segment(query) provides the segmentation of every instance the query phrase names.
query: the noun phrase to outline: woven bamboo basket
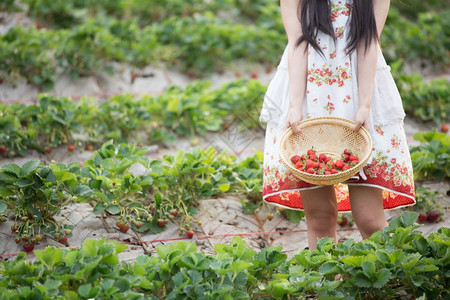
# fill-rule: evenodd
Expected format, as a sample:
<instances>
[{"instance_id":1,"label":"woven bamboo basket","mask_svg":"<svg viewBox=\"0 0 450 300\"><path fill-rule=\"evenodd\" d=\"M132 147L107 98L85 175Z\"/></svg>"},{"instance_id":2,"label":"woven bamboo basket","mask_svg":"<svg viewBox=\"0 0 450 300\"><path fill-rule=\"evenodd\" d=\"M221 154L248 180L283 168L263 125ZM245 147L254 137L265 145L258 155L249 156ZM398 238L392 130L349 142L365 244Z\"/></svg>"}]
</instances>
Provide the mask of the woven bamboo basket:
<instances>
[{"instance_id":1,"label":"woven bamboo basket","mask_svg":"<svg viewBox=\"0 0 450 300\"><path fill-rule=\"evenodd\" d=\"M372 148L372 140L368 131L362 126L355 132L349 128L356 123L349 119L334 117L320 117L318 118L309 118L304 120L299 123L302 131L294 135L290 127L283 133L279 145L279 156L283 164L298 178L309 183L317 185L331 185L343 182L347 180L359 172L367 162L371 154ZM310 174L296 169L290 159L294 155L299 155L306 154L307 150L313 148L318 154L322 153L330 157L334 160L340 159L344 149L348 149L359 158L359 163L353 167L345 171L340 172L336 174L326 175Z\"/></svg>"}]
</instances>

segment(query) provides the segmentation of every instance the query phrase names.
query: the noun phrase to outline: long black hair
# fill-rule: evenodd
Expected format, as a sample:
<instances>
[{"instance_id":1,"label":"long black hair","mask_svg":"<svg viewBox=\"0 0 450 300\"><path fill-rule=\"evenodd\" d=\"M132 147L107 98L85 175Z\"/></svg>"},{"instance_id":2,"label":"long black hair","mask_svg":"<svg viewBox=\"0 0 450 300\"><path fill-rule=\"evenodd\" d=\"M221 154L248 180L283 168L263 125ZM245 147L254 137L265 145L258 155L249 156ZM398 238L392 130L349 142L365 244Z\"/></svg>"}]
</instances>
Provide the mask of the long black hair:
<instances>
[{"instance_id":1,"label":"long black hair","mask_svg":"<svg viewBox=\"0 0 450 300\"><path fill-rule=\"evenodd\" d=\"M296 47L305 41L311 45L315 50L322 54L323 53L316 40L317 35L319 30L332 37L336 41L336 36L333 29L331 18L331 10L329 0L300 0L297 12L298 18L301 23L303 33L296 42ZM351 11L349 36L347 38L347 45L346 50L349 55L354 51L363 39L366 51L371 42L378 41L378 36L373 8L373 0L353 0Z\"/></svg>"}]
</instances>

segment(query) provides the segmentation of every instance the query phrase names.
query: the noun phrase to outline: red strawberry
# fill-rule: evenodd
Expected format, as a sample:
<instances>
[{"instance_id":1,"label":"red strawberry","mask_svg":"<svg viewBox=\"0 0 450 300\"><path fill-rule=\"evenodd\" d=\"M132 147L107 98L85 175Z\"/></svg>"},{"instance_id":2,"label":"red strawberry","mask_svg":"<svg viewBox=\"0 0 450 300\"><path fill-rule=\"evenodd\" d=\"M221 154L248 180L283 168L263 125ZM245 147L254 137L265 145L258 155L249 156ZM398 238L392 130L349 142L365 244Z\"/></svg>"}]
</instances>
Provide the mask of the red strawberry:
<instances>
[{"instance_id":1,"label":"red strawberry","mask_svg":"<svg viewBox=\"0 0 450 300\"><path fill-rule=\"evenodd\" d=\"M341 169L344 167L344 162L342 160L338 160L337 162L336 160L335 166L336 168Z\"/></svg>"},{"instance_id":2,"label":"red strawberry","mask_svg":"<svg viewBox=\"0 0 450 300\"><path fill-rule=\"evenodd\" d=\"M307 155L311 155L316 153L315 152L313 149L309 149L308 151L307 149Z\"/></svg>"},{"instance_id":3,"label":"red strawberry","mask_svg":"<svg viewBox=\"0 0 450 300\"><path fill-rule=\"evenodd\" d=\"M170 212L171 214L172 215L175 217L176 217L178 213L177 210L173 210Z\"/></svg>"},{"instance_id":4,"label":"red strawberry","mask_svg":"<svg viewBox=\"0 0 450 300\"><path fill-rule=\"evenodd\" d=\"M315 154L311 154L310 157L311 160L316 161L318 160L318 156Z\"/></svg>"},{"instance_id":5,"label":"red strawberry","mask_svg":"<svg viewBox=\"0 0 450 300\"><path fill-rule=\"evenodd\" d=\"M349 157L351 156L348 155L344 155L344 162L348 162L349 161Z\"/></svg>"},{"instance_id":6,"label":"red strawberry","mask_svg":"<svg viewBox=\"0 0 450 300\"><path fill-rule=\"evenodd\" d=\"M295 165L295 168L298 169L302 169L303 165L302 161L298 161Z\"/></svg>"},{"instance_id":7,"label":"red strawberry","mask_svg":"<svg viewBox=\"0 0 450 300\"><path fill-rule=\"evenodd\" d=\"M124 221L118 221L116 224L119 229L122 229L125 225Z\"/></svg>"},{"instance_id":8,"label":"red strawberry","mask_svg":"<svg viewBox=\"0 0 450 300\"><path fill-rule=\"evenodd\" d=\"M326 171L325 170L324 175L330 175L333 174L329 171Z\"/></svg>"},{"instance_id":9,"label":"red strawberry","mask_svg":"<svg viewBox=\"0 0 450 300\"><path fill-rule=\"evenodd\" d=\"M257 72L253 72L251 75L251 78L255 78L254 79L258 78L258 73Z\"/></svg>"},{"instance_id":10,"label":"red strawberry","mask_svg":"<svg viewBox=\"0 0 450 300\"><path fill-rule=\"evenodd\" d=\"M24 244L23 247L25 251L29 253L33 251L34 247L34 244L30 243L31 244Z\"/></svg>"},{"instance_id":11,"label":"red strawberry","mask_svg":"<svg viewBox=\"0 0 450 300\"><path fill-rule=\"evenodd\" d=\"M347 217L343 217L339 222L338 220L338 224L341 226L344 226L348 224L348 220Z\"/></svg>"},{"instance_id":12,"label":"red strawberry","mask_svg":"<svg viewBox=\"0 0 450 300\"><path fill-rule=\"evenodd\" d=\"M306 167L305 165L306 169L312 168L313 167L313 163L315 163L311 160L309 159L307 160L306 161Z\"/></svg>"},{"instance_id":13,"label":"red strawberry","mask_svg":"<svg viewBox=\"0 0 450 300\"><path fill-rule=\"evenodd\" d=\"M161 219L160 218L157 222L157 223L159 227L164 227L165 223L165 220Z\"/></svg>"},{"instance_id":14,"label":"red strawberry","mask_svg":"<svg viewBox=\"0 0 450 300\"><path fill-rule=\"evenodd\" d=\"M45 153L50 154L52 151L52 149L48 147L46 148L45 149Z\"/></svg>"},{"instance_id":15,"label":"red strawberry","mask_svg":"<svg viewBox=\"0 0 450 300\"><path fill-rule=\"evenodd\" d=\"M449 125L447 124L443 124L441 127L441 131L445 133L447 133L449 130Z\"/></svg>"},{"instance_id":16,"label":"red strawberry","mask_svg":"<svg viewBox=\"0 0 450 300\"><path fill-rule=\"evenodd\" d=\"M303 154L301 157L301 161L302 159L303 161L309 158L310 157L308 157Z\"/></svg>"},{"instance_id":17,"label":"red strawberry","mask_svg":"<svg viewBox=\"0 0 450 300\"><path fill-rule=\"evenodd\" d=\"M59 241L60 243L65 244L67 241L67 236L63 236Z\"/></svg>"},{"instance_id":18,"label":"red strawberry","mask_svg":"<svg viewBox=\"0 0 450 300\"><path fill-rule=\"evenodd\" d=\"M308 168L306 172L312 174L314 174L314 172L313 168Z\"/></svg>"},{"instance_id":19,"label":"red strawberry","mask_svg":"<svg viewBox=\"0 0 450 300\"><path fill-rule=\"evenodd\" d=\"M344 171L350 169L350 165L347 165L347 164L343 166L342 170Z\"/></svg>"},{"instance_id":20,"label":"red strawberry","mask_svg":"<svg viewBox=\"0 0 450 300\"><path fill-rule=\"evenodd\" d=\"M348 149L344 149L344 155L346 155L350 156L351 154L351 153Z\"/></svg>"},{"instance_id":21,"label":"red strawberry","mask_svg":"<svg viewBox=\"0 0 450 300\"><path fill-rule=\"evenodd\" d=\"M192 238L194 236L194 232L190 231L187 231L186 234L188 238Z\"/></svg>"},{"instance_id":22,"label":"red strawberry","mask_svg":"<svg viewBox=\"0 0 450 300\"><path fill-rule=\"evenodd\" d=\"M1 154L5 154L6 152L6 147L5 146L1 146L0 148L0 152Z\"/></svg>"},{"instance_id":23,"label":"red strawberry","mask_svg":"<svg viewBox=\"0 0 450 300\"><path fill-rule=\"evenodd\" d=\"M139 221L138 220L135 224L135 227L138 229L142 227L143 223Z\"/></svg>"},{"instance_id":24,"label":"red strawberry","mask_svg":"<svg viewBox=\"0 0 450 300\"><path fill-rule=\"evenodd\" d=\"M74 151L75 147L73 144L69 144L68 147L68 151L70 152Z\"/></svg>"},{"instance_id":25,"label":"red strawberry","mask_svg":"<svg viewBox=\"0 0 450 300\"><path fill-rule=\"evenodd\" d=\"M129 230L130 226L128 225L126 225L121 228L120 229L121 232L125 233Z\"/></svg>"},{"instance_id":26,"label":"red strawberry","mask_svg":"<svg viewBox=\"0 0 450 300\"><path fill-rule=\"evenodd\" d=\"M12 227L11 225L11 230L14 234L18 229L18 226L14 225Z\"/></svg>"},{"instance_id":27,"label":"red strawberry","mask_svg":"<svg viewBox=\"0 0 450 300\"><path fill-rule=\"evenodd\" d=\"M427 218L427 214L422 214L424 213L420 214L419 213L418 219L419 223L424 223L426 222L428 217Z\"/></svg>"},{"instance_id":28,"label":"red strawberry","mask_svg":"<svg viewBox=\"0 0 450 300\"><path fill-rule=\"evenodd\" d=\"M326 156L325 154L320 154L319 157L319 161L322 162L326 162L327 157Z\"/></svg>"},{"instance_id":29,"label":"red strawberry","mask_svg":"<svg viewBox=\"0 0 450 300\"><path fill-rule=\"evenodd\" d=\"M295 155L291 157L292 164L293 163L295 164L300 160L300 156L299 155Z\"/></svg>"},{"instance_id":30,"label":"red strawberry","mask_svg":"<svg viewBox=\"0 0 450 300\"><path fill-rule=\"evenodd\" d=\"M358 161L359 160L357 156L353 155L350 155L349 158L350 161Z\"/></svg>"},{"instance_id":31,"label":"red strawberry","mask_svg":"<svg viewBox=\"0 0 450 300\"><path fill-rule=\"evenodd\" d=\"M333 168L333 169L330 170L331 174L337 174L338 172L338 170L337 170Z\"/></svg>"},{"instance_id":32,"label":"red strawberry","mask_svg":"<svg viewBox=\"0 0 450 300\"><path fill-rule=\"evenodd\" d=\"M329 162L331 159L331 157L326 156L326 162Z\"/></svg>"},{"instance_id":33,"label":"red strawberry","mask_svg":"<svg viewBox=\"0 0 450 300\"><path fill-rule=\"evenodd\" d=\"M0 84L4 83L3 82L3 78L0 77Z\"/></svg>"},{"instance_id":34,"label":"red strawberry","mask_svg":"<svg viewBox=\"0 0 450 300\"><path fill-rule=\"evenodd\" d=\"M15 240L16 244L19 244L21 240L19 237L16 237Z\"/></svg>"},{"instance_id":35,"label":"red strawberry","mask_svg":"<svg viewBox=\"0 0 450 300\"><path fill-rule=\"evenodd\" d=\"M132 71L131 76L132 81L134 81L138 76L138 74L134 72L133 73Z\"/></svg>"},{"instance_id":36,"label":"red strawberry","mask_svg":"<svg viewBox=\"0 0 450 300\"><path fill-rule=\"evenodd\" d=\"M242 77L242 74L239 72L235 72L235 76L239 78L240 77Z\"/></svg>"},{"instance_id":37,"label":"red strawberry","mask_svg":"<svg viewBox=\"0 0 450 300\"><path fill-rule=\"evenodd\" d=\"M318 168L319 166L319 162L314 161L313 164L313 168Z\"/></svg>"},{"instance_id":38,"label":"red strawberry","mask_svg":"<svg viewBox=\"0 0 450 300\"><path fill-rule=\"evenodd\" d=\"M431 222L435 222L440 217L440 213L436 211L432 211L427 213L427 221Z\"/></svg>"}]
</instances>

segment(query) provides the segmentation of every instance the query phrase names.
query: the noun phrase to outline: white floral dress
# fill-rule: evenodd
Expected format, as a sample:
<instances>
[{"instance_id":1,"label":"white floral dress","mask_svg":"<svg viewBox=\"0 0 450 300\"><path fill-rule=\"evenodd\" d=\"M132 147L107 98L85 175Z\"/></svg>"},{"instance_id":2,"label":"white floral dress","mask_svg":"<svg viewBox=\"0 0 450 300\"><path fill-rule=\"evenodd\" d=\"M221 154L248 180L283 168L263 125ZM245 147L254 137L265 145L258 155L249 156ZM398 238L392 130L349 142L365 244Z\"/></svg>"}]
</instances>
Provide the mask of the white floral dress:
<instances>
[{"instance_id":1,"label":"white floral dress","mask_svg":"<svg viewBox=\"0 0 450 300\"><path fill-rule=\"evenodd\" d=\"M416 204L415 197L412 164L403 126L404 112L400 95L379 47L376 74L375 78L370 117L370 132L373 144L373 150L368 162L358 177L334 186L339 212L351 211L347 185L360 185L377 187L383 189L383 209L392 209ZM303 103L303 112L306 117L334 116L347 118L353 120L358 106L356 50L349 56L345 50L352 5L352 0L330 0L332 24L337 38L335 43L331 37L319 31L317 41L323 52L325 58L309 45L308 50L308 62L306 94ZM268 86L260 116L260 122L267 122L264 153L263 198L266 202L292 209L304 210L300 195L300 190L320 187L305 182L295 177L281 162L278 155L278 142L283 132L282 128L287 117L289 102L288 90L289 82L287 56L287 46L274 76Z\"/></svg>"}]
</instances>

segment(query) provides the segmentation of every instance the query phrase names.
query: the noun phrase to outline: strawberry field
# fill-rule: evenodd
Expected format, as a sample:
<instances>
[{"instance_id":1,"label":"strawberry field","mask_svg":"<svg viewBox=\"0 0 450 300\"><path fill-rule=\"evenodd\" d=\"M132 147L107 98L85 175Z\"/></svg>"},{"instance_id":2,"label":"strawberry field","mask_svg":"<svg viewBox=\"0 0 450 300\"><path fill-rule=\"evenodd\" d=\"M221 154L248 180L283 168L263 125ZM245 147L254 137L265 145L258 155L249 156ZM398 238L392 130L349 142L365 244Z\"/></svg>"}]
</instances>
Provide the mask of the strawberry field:
<instances>
[{"instance_id":1,"label":"strawberry field","mask_svg":"<svg viewBox=\"0 0 450 300\"><path fill-rule=\"evenodd\" d=\"M303 212L267 205L262 200L263 159L265 124L258 120L265 92L287 42L277 0L214 1L190 0L98 0L5 0L0 6L0 299L257 299L445 299L449 297L450 247L450 136L447 129L450 119L450 9L441 1L405 1L393 0L381 41L383 52L399 89L407 115L405 125L414 170L417 205L404 209L385 212L390 226L363 241L349 213L341 214L338 219L338 245L327 239L320 240L316 251L307 250L306 224Z\"/></svg>"}]
</instances>

